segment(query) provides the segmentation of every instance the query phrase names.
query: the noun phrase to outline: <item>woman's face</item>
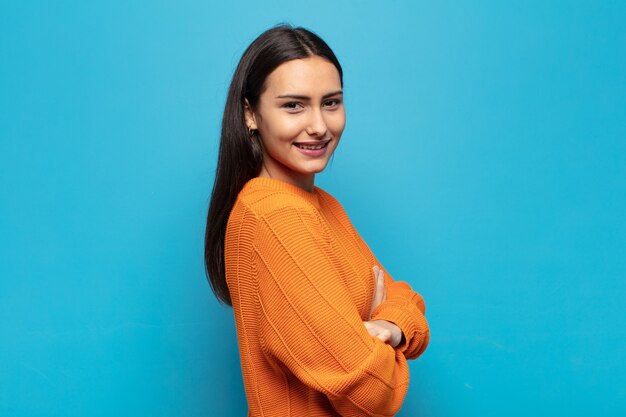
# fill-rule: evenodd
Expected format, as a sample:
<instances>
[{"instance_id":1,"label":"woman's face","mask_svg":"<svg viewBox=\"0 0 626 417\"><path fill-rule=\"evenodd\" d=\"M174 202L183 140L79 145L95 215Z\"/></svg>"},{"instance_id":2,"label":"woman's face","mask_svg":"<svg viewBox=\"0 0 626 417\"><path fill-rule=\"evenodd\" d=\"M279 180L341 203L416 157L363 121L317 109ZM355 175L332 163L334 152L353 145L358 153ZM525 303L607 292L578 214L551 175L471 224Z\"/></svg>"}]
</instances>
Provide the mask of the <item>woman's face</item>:
<instances>
[{"instance_id":1,"label":"woman's face","mask_svg":"<svg viewBox=\"0 0 626 417\"><path fill-rule=\"evenodd\" d=\"M250 129L257 129L264 152L264 166L259 176L270 177L286 181L305 189L312 190L315 173L321 172L326 166L339 141L345 125L345 114L340 77L334 65L322 57L313 56L303 59L291 60L280 65L265 79L265 89L261 94L255 110L246 105L246 123Z\"/></svg>"}]
</instances>

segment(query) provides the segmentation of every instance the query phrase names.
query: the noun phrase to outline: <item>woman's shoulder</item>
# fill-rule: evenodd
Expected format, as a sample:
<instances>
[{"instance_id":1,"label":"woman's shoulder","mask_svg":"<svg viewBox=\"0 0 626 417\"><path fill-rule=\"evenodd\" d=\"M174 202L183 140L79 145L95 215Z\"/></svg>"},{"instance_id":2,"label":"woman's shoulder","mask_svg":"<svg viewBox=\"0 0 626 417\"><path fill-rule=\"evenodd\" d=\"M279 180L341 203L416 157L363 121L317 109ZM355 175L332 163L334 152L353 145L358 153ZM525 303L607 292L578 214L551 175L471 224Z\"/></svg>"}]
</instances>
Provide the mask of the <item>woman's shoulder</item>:
<instances>
[{"instance_id":1,"label":"woman's shoulder","mask_svg":"<svg viewBox=\"0 0 626 417\"><path fill-rule=\"evenodd\" d=\"M343 207L339 202L333 195L321 188L317 187L314 188L319 196L320 204L322 206L329 206L339 208L343 211Z\"/></svg>"},{"instance_id":2,"label":"woman's shoulder","mask_svg":"<svg viewBox=\"0 0 626 417\"><path fill-rule=\"evenodd\" d=\"M352 231L356 231L344 207L334 196L327 192L316 187L317 192L318 191L321 210L325 215L327 217L332 217L342 225Z\"/></svg>"},{"instance_id":3,"label":"woman's shoulder","mask_svg":"<svg viewBox=\"0 0 626 417\"><path fill-rule=\"evenodd\" d=\"M235 203L235 207L241 206L254 213L256 216L261 217L280 211L288 211L292 210L303 211L314 211L320 207L319 193L317 187L315 192L308 192L294 185L282 181L269 178L264 178L256 177L247 182L239 194Z\"/></svg>"}]
</instances>

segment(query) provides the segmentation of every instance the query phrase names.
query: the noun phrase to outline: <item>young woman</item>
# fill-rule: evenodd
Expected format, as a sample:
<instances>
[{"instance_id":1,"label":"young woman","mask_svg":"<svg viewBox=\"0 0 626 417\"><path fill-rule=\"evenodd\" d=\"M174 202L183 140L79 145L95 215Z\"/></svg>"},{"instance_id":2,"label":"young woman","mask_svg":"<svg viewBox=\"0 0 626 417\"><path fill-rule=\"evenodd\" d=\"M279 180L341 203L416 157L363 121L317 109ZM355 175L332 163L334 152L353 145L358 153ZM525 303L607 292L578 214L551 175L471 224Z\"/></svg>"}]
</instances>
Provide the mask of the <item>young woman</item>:
<instances>
[{"instance_id":1,"label":"young woman","mask_svg":"<svg viewBox=\"0 0 626 417\"><path fill-rule=\"evenodd\" d=\"M211 285L217 297L234 308L245 391L251 416L392 416L399 410L407 390L409 379L407 360L417 358L426 348L429 338L423 299L404 282L394 280L382 267L350 222L342 207L331 195L314 185L315 174L323 170L338 144L345 126L342 69L333 52L323 40L306 29L278 26L263 33L248 47L237 67L229 91L224 113L217 171L208 215L205 239L205 261Z\"/></svg>"}]
</instances>

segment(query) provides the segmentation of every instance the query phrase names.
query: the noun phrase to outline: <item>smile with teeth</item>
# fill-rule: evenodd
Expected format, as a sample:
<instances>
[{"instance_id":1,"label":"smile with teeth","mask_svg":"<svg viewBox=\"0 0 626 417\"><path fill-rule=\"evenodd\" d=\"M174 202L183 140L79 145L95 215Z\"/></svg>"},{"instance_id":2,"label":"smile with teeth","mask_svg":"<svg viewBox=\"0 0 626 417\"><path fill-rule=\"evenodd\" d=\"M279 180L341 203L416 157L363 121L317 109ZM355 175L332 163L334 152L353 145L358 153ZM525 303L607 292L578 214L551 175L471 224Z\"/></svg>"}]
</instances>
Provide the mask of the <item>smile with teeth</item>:
<instances>
[{"instance_id":1,"label":"smile with teeth","mask_svg":"<svg viewBox=\"0 0 626 417\"><path fill-rule=\"evenodd\" d=\"M294 143L295 146L302 149L314 150L318 150L323 148L327 146L330 141L327 141L322 143L313 145L306 144Z\"/></svg>"}]
</instances>

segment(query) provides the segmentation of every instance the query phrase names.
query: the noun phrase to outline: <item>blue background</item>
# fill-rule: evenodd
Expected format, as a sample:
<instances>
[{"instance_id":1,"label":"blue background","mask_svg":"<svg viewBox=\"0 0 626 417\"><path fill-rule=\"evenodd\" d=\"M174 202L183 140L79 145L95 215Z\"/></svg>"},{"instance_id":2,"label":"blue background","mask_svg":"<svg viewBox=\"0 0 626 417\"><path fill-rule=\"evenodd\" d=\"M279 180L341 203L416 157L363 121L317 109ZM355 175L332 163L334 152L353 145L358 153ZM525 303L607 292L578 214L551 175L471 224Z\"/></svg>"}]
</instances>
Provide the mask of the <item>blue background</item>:
<instances>
[{"instance_id":1,"label":"blue background","mask_svg":"<svg viewBox=\"0 0 626 417\"><path fill-rule=\"evenodd\" d=\"M348 125L332 164L316 181L342 202L357 228L395 278L406 280L426 298L433 340L425 355L411 363L411 386L400 416L625 415L626 411L626 279L626 5L617 1L481 1L227 2L221 6L207 1L5 2L0 7L0 416L244 416L246 411L232 311L216 303L203 272L203 233L216 160L221 114L230 78L243 49L263 30L283 20L315 30L332 46L344 66Z\"/></svg>"}]
</instances>

